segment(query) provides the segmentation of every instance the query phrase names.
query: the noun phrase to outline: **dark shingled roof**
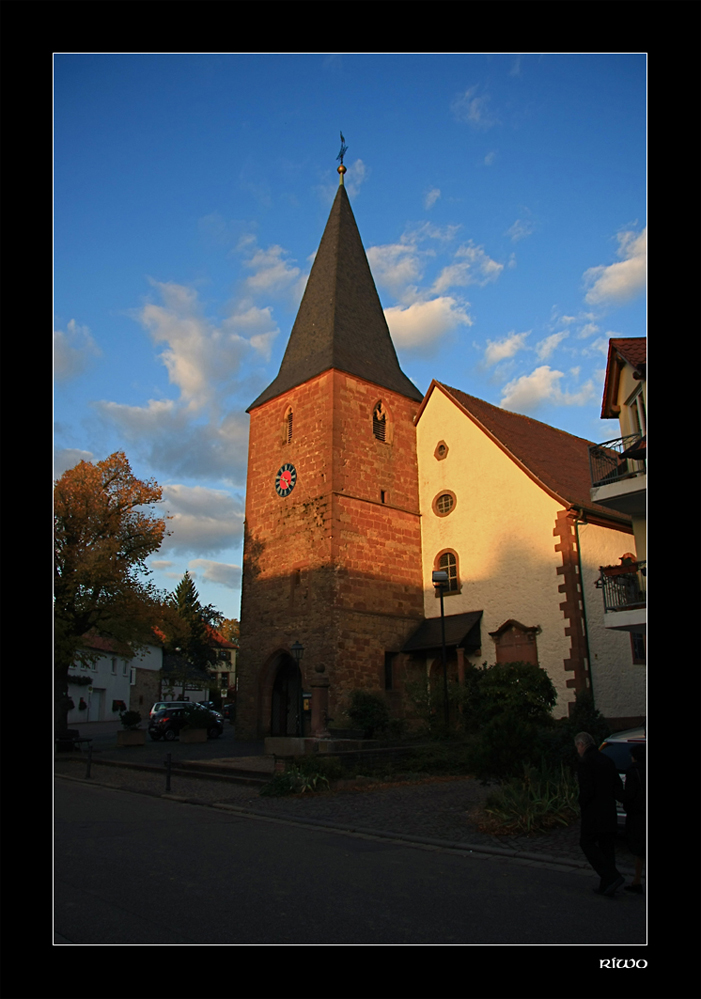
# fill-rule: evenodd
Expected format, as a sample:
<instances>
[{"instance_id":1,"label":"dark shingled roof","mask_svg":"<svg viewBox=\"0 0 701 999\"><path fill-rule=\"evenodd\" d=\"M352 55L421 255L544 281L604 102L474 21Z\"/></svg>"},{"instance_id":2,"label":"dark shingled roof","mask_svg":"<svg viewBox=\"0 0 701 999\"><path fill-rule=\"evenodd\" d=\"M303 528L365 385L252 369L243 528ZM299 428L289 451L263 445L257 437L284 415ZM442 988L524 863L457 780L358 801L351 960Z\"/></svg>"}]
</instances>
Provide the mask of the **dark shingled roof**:
<instances>
[{"instance_id":1,"label":"dark shingled roof","mask_svg":"<svg viewBox=\"0 0 701 999\"><path fill-rule=\"evenodd\" d=\"M481 647L480 624L483 610L453 615L445 615L445 641L446 647L460 647L473 651ZM425 619L403 646L402 652L415 652L436 650L442 648L441 623L440 617Z\"/></svg>"},{"instance_id":2,"label":"dark shingled roof","mask_svg":"<svg viewBox=\"0 0 701 999\"><path fill-rule=\"evenodd\" d=\"M345 188L339 186L277 377L250 406L248 411L332 368L346 372L420 402L424 396L401 370Z\"/></svg>"},{"instance_id":3,"label":"dark shingled roof","mask_svg":"<svg viewBox=\"0 0 701 999\"><path fill-rule=\"evenodd\" d=\"M611 511L604 507L591 502L590 491L592 487L589 458L591 442L525 416L498 407L458 390L441 384L441 388L483 427L548 490L567 503L596 512L607 518L629 523L630 519L627 515Z\"/></svg>"}]
</instances>

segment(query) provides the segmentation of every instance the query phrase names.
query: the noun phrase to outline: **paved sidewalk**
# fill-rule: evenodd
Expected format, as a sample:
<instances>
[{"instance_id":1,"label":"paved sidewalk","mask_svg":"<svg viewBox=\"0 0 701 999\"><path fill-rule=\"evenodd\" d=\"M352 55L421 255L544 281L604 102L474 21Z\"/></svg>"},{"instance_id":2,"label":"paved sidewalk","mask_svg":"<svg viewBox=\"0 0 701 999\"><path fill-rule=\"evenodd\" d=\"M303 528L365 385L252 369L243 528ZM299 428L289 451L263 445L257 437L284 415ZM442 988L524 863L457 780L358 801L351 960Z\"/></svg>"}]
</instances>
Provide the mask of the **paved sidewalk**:
<instances>
[{"instance_id":1,"label":"paved sidewalk","mask_svg":"<svg viewBox=\"0 0 701 999\"><path fill-rule=\"evenodd\" d=\"M393 784L367 784L335 791L274 798L260 797L258 787L202 778L194 774L172 774L170 798L283 820L323 826L333 829L367 833L450 848L465 849L567 866L596 877L587 864L579 846L579 822L539 835L498 837L481 832L474 821L474 812L489 791L475 779L466 777L436 777ZM109 765L92 760L91 782L139 793L165 795L165 772L147 772ZM86 759L73 754L69 758L56 758L56 774L80 780L85 778ZM272 757L246 757L235 760L246 769L272 772ZM617 862L622 874L632 875L634 860L622 839L617 845ZM207 762L220 763L221 759Z\"/></svg>"}]
</instances>

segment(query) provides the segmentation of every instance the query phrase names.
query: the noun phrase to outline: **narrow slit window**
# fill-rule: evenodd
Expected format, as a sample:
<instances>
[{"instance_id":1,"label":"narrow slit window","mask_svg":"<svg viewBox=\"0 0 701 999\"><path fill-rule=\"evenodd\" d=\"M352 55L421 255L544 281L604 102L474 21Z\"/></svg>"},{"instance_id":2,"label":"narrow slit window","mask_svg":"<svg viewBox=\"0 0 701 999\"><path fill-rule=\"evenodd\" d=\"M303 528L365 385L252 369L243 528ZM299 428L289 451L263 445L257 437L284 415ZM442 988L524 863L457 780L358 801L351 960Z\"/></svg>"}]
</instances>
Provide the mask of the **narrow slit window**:
<instances>
[{"instance_id":1,"label":"narrow slit window","mask_svg":"<svg viewBox=\"0 0 701 999\"><path fill-rule=\"evenodd\" d=\"M288 444L291 443L293 435L293 412L290 408L285 415L284 428L284 443Z\"/></svg>"}]
</instances>

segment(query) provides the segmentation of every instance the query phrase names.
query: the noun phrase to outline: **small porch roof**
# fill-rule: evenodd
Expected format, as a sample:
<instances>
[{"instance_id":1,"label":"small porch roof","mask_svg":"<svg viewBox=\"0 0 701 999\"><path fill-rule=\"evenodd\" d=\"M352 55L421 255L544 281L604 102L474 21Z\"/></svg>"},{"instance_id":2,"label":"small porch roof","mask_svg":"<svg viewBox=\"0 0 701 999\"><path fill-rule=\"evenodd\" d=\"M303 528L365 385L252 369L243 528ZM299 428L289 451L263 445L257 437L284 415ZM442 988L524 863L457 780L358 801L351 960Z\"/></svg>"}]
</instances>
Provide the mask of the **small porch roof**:
<instances>
[{"instance_id":1,"label":"small porch roof","mask_svg":"<svg viewBox=\"0 0 701 999\"><path fill-rule=\"evenodd\" d=\"M445 641L446 647L459 647L469 651L475 651L481 647L480 626L483 610L445 616ZM402 652L440 651L442 645L441 636L441 616L425 619L402 647Z\"/></svg>"}]
</instances>

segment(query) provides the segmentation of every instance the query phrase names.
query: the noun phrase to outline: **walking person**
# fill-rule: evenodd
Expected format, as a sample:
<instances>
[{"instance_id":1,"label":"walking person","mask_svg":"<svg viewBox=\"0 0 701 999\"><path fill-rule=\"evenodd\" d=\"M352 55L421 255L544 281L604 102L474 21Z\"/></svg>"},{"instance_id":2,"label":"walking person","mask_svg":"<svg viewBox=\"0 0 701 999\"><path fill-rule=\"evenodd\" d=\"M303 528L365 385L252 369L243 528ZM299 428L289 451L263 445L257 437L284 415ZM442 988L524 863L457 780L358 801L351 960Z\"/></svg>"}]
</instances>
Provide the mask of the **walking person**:
<instances>
[{"instance_id":1,"label":"walking person","mask_svg":"<svg viewBox=\"0 0 701 999\"><path fill-rule=\"evenodd\" d=\"M646 786L645 782L646 766L646 746L641 744L632 746L630 752L633 764L626 770L623 803L626 814L625 832L629 848L635 857L635 873L631 884L625 886L624 890L634 894L643 894L642 871L646 849Z\"/></svg>"},{"instance_id":2,"label":"walking person","mask_svg":"<svg viewBox=\"0 0 701 999\"><path fill-rule=\"evenodd\" d=\"M599 751L593 738L589 733L583 732L577 735L574 741L579 757L578 775L581 818L580 845L588 861L599 876L600 882L594 893L609 897L613 896L618 888L624 884L624 879L617 870L615 862L615 845L617 830L617 818L616 801L623 798L623 787L614 763L609 757Z\"/></svg>"}]
</instances>

